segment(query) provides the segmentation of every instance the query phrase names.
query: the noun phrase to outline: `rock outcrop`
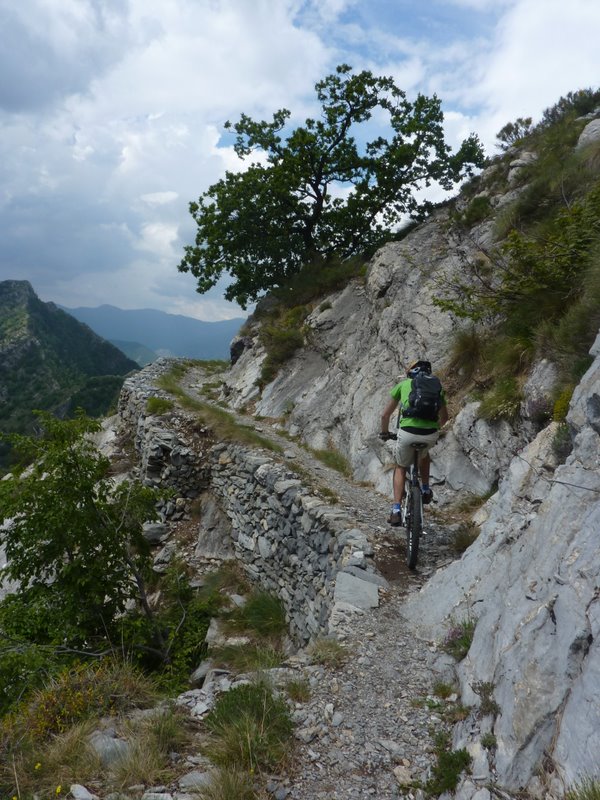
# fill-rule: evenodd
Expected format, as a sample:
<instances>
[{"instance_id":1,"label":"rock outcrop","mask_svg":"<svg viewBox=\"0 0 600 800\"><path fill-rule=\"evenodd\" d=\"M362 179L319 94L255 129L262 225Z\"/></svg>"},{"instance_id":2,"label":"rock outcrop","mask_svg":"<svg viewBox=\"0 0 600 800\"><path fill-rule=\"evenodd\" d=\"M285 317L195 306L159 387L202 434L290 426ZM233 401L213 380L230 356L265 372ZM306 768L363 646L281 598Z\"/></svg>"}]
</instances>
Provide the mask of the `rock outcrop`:
<instances>
[{"instance_id":1,"label":"rock outcrop","mask_svg":"<svg viewBox=\"0 0 600 800\"><path fill-rule=\"evenodd\" d=\"M467 657L457 667L464 702L475 707L471 716L455 731L454 746L469 748L478 766L458 797L471 799L486 782L495 781L512 790L525 788L538 798L563 797L565 789L586 777L597 777L600 742L600 706L597 699L600 682L600 552L600 334L591 352L595 359L573 395L567 421L573 440L573 451L564 464L557 465L552 446L557 424L550 425L512 461L496 495L487 504L479 538L460 561L437 573L419 594L406 603L402 612L413 621L423 637L441 642L452 625L468 618L476 622L473 640ZM480 735L491 730L498 743L493 751L482 751ZM486 684L490 694L486 715L476 689ZM544 781L537 775L543 764Z\"/></svg>"},{"instance_id":2,"label":"rock outcrop","mask_svg":"<svg viewBox=\"0 0 600 800\"><path fill-rule=\"evenodd\" d=\"M489 246L489 224L484 222L459 241L449 230L449 211L441 208L424 224L410 233L404 240L386 245L372 258L364 284L358 280L327 299L307 317L307 345L287 363L260 395L256 385L265 351L256 339L252 348L245 348L227 375L224 396L235 408L253 402L256 414L269 417L285 417L288 430L316 449L335 448L351 462L356 479L371 481L380 492L390 493L389 477L382 468L385 454L378 442L381 412L389 399L389 391L410 361L420 356L429 358L439 370L449 364L451 337L463 324L433 302L439 287L461 271L465 260L474 258L481 247ZM528 426L515 431L506 423L477 419L477 403L462 409L450 436L432 451L434 481L452 491L465 489L482 495L490 491L513 455L533 434Z\"/></svg>"},{"instance_id":3,"label":"rock outcrop","mask_svg":"<svg viewBox=\"0 0 600 800\"><path fill-rule=\"evenodd\" d=\"M119 423L122 429L132 433L139 466L139 476L146 484L172 490L173 498L159 505L163 522L176 522L188 518L193 502L200 502L200 514L195 527L196 551L204 557L236 558L254 584L279 597L285 609L291 637L298 645L329 633L331 616L346 611L350 613L378 606L379 586L386 586L386 581L375 573L372 561L373 549L365 528L311 492L291 469L264 452L239 444L217 442L196 418L179 409L158 418L148 412L148 397L167 397L157 385L158 379L173 365L170 359L162 359L126 380L119 402ZM155 559L155 569L162 572L174 552L168 540ZM147 529L146 537L162 543L166 538L163 527Z\"/></svg>"}]
</instances>

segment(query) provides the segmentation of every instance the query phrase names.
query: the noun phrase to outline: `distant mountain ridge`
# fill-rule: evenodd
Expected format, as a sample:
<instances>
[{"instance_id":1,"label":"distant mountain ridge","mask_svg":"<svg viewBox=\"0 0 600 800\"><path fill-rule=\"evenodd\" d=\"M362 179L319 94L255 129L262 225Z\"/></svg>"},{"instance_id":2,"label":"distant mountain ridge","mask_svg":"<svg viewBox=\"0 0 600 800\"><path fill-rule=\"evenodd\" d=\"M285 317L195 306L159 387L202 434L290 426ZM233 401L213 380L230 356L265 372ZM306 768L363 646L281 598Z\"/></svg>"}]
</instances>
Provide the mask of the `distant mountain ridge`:
<instances>
[{"instance_id":1,"label":"distant mountain ridge","mask_svg":"<svg viewBox=\"0 0 600 800\"><path fill-rule=\"evenodd\" d=\"M125 356L120 350L94 333L91 329L60 309L54 303L45 303L38 298L28 281L9 280L0 282L0 430L4 432L30 432L34 421L33 410L46 410L65 417L76 407L81 407L91 415L103 415L116 401L125 375L139 368L137 363Z\"/></svg>"},{"instance_id":2,"label":"distant mountain ridge","mask_svg":"<svg viewBox=\"0 0 600 800\"><path fill-rule=\"evenodd\" d=\"M245 318L208 322L181 315L176 315L152 309L124 310L107 304L96 307L60 308L87 325L100 336L112 342L138 343L160 355L169 355L207 360L229 358L229 344L238 332Z\"/></svg>"}]
</instances>

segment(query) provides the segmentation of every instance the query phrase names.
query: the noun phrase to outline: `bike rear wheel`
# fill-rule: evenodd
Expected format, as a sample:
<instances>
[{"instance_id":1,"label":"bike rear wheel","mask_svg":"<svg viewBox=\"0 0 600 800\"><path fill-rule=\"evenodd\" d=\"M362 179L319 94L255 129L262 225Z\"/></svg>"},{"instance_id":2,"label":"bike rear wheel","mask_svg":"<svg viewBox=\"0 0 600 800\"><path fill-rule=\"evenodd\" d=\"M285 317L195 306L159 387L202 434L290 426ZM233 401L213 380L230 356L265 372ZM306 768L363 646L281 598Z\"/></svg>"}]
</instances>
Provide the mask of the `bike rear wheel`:
<instances>
[{"instance_id":1,"label":"bike rear wheel","mask_svg":"<svg viewBox=\"0 0 600 800\"><path fill-rule=\"evenodd\" d=\"M408 511L406 523L407 547L407 564L410 569L414 569L417 563L420 538L422 530L422 515L421 494L419 486L411 486L409 491L408 502Z\"/></svg>"}]
</instances>

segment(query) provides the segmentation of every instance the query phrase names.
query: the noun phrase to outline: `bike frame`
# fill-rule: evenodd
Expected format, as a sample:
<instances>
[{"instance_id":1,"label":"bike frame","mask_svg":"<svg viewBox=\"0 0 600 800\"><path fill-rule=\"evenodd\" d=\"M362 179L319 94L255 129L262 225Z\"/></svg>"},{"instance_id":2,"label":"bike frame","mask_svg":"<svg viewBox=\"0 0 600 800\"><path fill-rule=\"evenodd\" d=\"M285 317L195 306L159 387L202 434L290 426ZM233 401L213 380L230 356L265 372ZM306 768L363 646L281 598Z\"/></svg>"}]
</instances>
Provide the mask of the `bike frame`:
<instances>
[{"instance_id":1,"label":"bike frame","mask_svg":"<svg viewBox=\"0 0 600 800\"><path fill-rule=\"evenodd\" d=\"M402 512L403 523L406 529L407 541L407 563L410 569L415 569L417 561L420 539L422 531L423 509L421 487L419 471L419 462L420 452L428 446L423 443L414 443L410 446L414 449L413 463L407 470L404 489L404 496Z\"/></svg>"},{"instance_id":2,"label":"bike frame","mask_svg":"<svg viewBox=\"0 0 600 800\"><path fill-rule=\"evenodd\" d=\"M414 453L413 462L406 470L404 489L404 494L401 511L402 525L406 528L407 544L407 563L410 569L415 569L417 561L420 539L422 532L423 508L419 468L420 453L429 446L422 442L413 442L411 446ZM397 440L397 434L390 434L390 438Z\"/></svg>"}]
</instances>

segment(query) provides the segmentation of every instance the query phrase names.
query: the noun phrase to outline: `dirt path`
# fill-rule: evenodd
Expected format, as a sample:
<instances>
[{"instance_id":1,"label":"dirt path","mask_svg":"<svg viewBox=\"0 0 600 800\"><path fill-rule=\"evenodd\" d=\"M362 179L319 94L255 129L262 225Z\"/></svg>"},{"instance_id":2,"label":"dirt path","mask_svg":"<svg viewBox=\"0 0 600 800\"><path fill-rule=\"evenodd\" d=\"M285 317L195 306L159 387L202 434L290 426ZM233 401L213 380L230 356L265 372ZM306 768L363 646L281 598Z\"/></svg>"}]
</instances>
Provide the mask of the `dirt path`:
<instances>
[{"instance_id":1,"label":"dirt path","mask_svg":"<svg viewBox=\"0 0 600 800\"><path fill-rule=\"evenodd\" d=\"M410 621L402 616L401 605L408 592L418 591L434 570L453 559L449 546L450 534L428 512L417 571L409 571L405 564L404 529L392 529L386 524L390 502L372 488L358 484L318 461L307 448L281 434L276 421L261 420L235 413L237 420L279 444L284 450L282 456L291 470L299 467L302 474L309 474L316 487L324 487L339 498L339 505L350 516L371 527L376 566L389 583L379 608L366 613L354 614L337 621L338 638L345 648L345 663L340 667L311 666L308 671L312 688L310 701L296 705L295 717L299 754L292 778L281 776L272 795L280 800L348 800L352 798L377 798L418 797L414 789L401 788L416 781L425 782L434 759L430 730L443 724L439 706L454 702L428 698L432 690L431 660L436 648L413 637ZM207 400L200 392L207 376L196 367L186 375L184 387L189 394Z\"/></svg>"}]
</instances>

